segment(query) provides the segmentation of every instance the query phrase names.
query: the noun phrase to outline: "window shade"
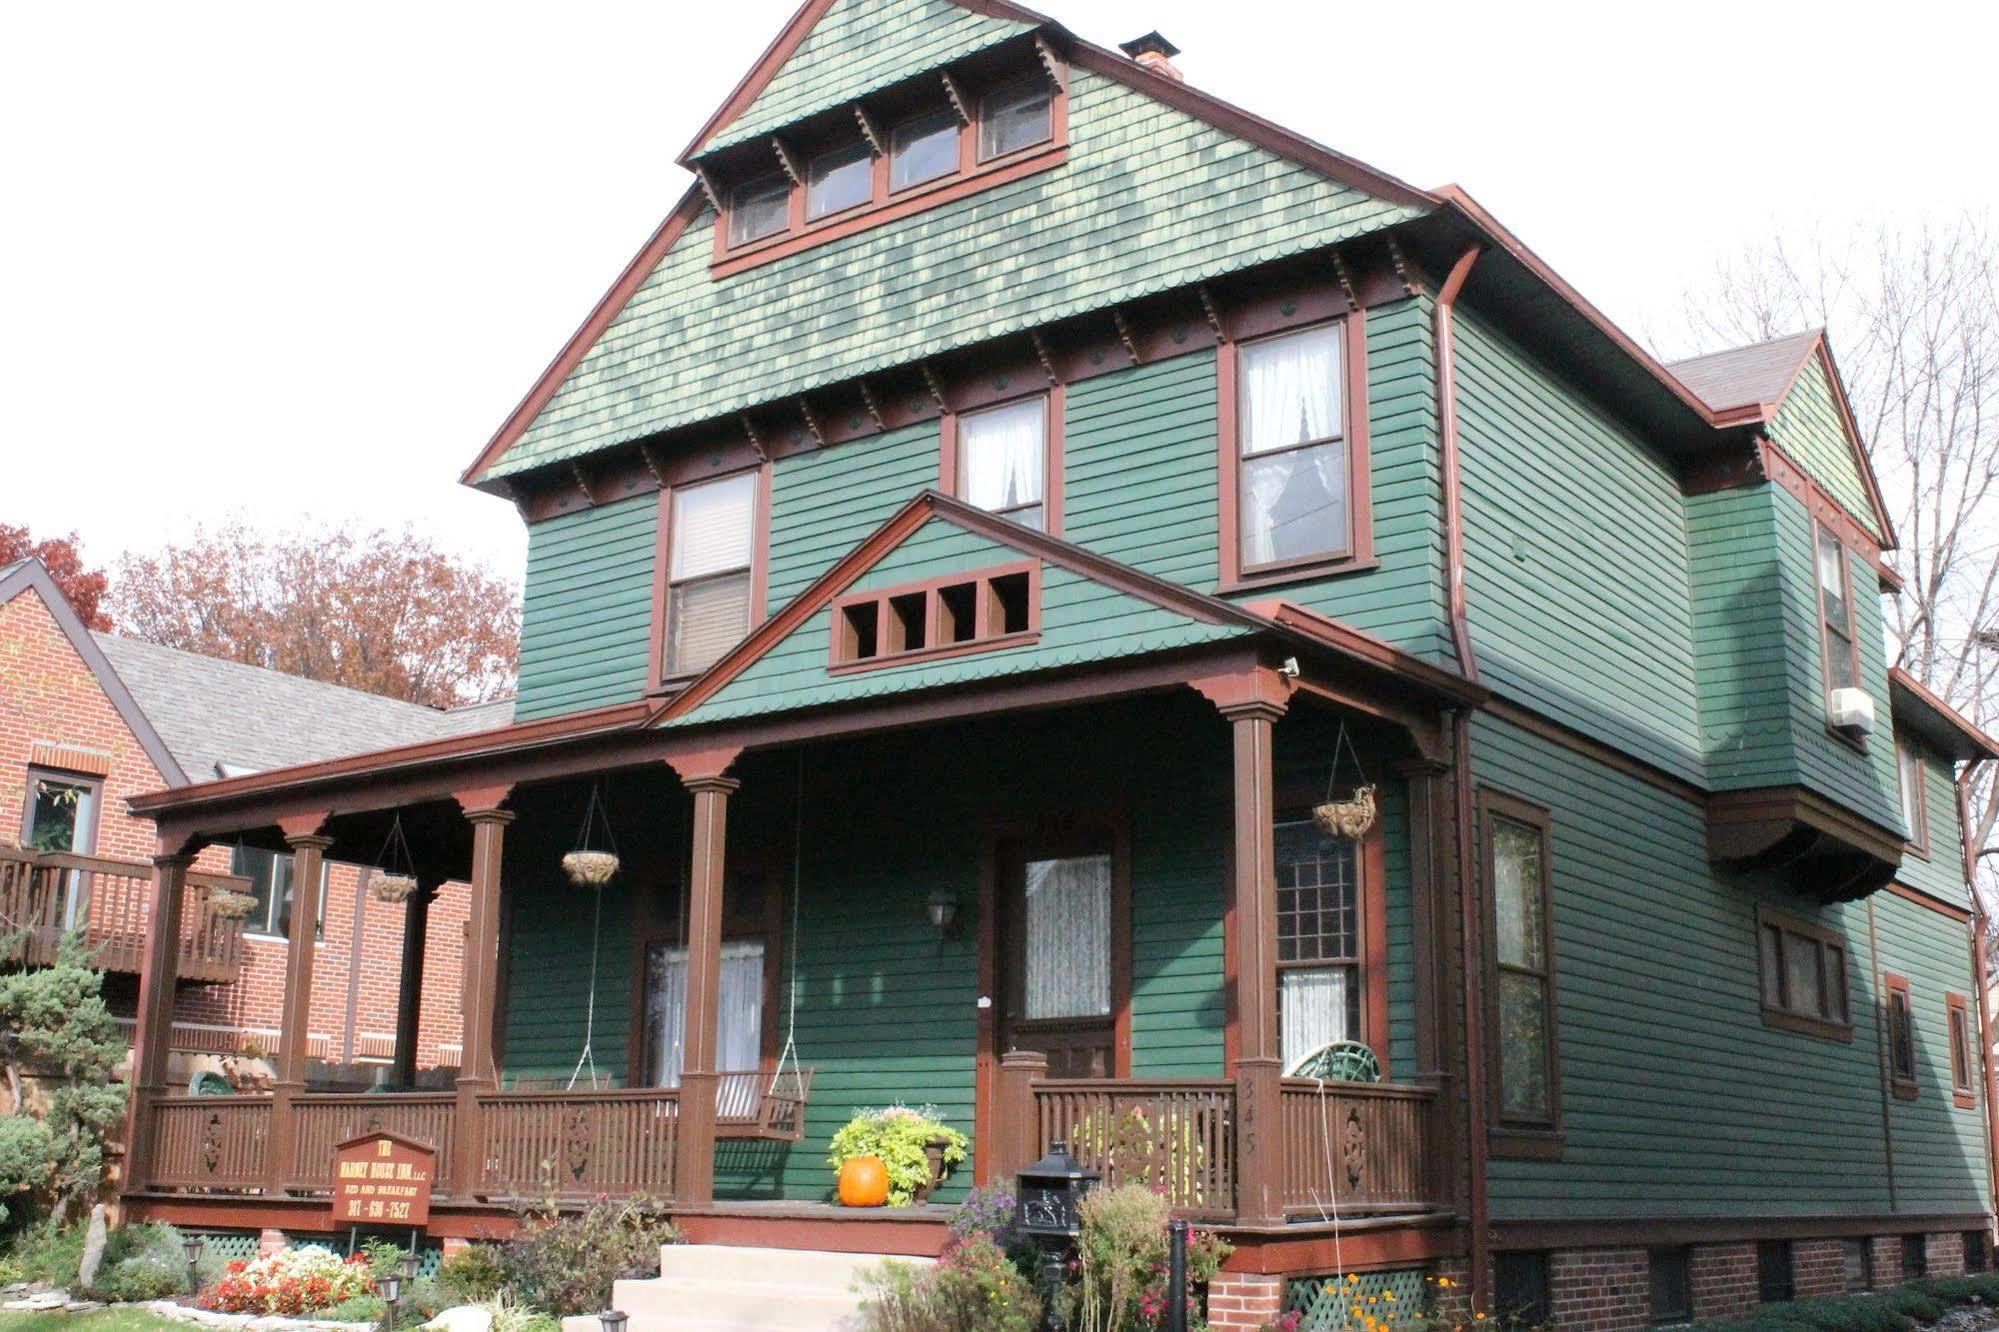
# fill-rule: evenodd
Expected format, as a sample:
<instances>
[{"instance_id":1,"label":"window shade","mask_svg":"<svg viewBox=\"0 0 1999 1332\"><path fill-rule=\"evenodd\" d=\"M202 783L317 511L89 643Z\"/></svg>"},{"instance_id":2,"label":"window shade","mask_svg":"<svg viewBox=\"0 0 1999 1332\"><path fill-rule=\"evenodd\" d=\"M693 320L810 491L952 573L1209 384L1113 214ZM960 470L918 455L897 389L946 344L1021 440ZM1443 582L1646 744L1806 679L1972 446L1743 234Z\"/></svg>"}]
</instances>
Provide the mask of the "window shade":
<instances>
[{"instance_id":1,"label":"window shade","mask_svg":"<svg viewBox=\"0 0 1999 1332\"><path fill-rule=\"evenodd\" d=\"M680 488L674 492L670 559L671 577L675 582L738 568L747 568L752 562L757 475L745 473L715 481Z\"/></svg>"},{"instance_id":2,"label":"window shade","mask_svg":"<svg viewBox=\"0 0 1999 1332\"><path fill-rule=\"evenodd\" d=\"M1112 868L1109 855L1028 862L1024 898L1025 963L1023 1016L1029 1020L1104 1016L1111 1011L1110 961Z\"/></svg>"},{"instance_id":3,"label":"window shade","mask_svg":"<svg viewBox=\"0 0 1999 1332\"><path fill-rule=\"evenodd\" d=\"M745 573L710 578L674 587L669 598L666 673L672 677L698 672L713 664L749 631L750 573Z\"/></svg>"}]
</instances>

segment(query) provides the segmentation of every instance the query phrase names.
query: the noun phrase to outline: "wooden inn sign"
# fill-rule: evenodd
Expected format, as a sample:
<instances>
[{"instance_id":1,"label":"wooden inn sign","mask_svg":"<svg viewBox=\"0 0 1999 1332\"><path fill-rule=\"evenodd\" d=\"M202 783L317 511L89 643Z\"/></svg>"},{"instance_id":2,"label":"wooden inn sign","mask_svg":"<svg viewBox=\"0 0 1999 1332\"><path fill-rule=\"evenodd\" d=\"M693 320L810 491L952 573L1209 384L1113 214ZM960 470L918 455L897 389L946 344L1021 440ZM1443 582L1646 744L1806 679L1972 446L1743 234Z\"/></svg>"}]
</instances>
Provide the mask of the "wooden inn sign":
<instances>
[{"instance_id":1,"label":"wooden inn sign","mask_svg":"<svg viewBox=\"0 0 1999 1332\"><path fill-rule=\"evenodd\" d=\"M435 1169L435 1149L397 1134L377 1131L351 1138L336 1145L332 1178L332 1209L334 1224L369 1225L421 1228L428 1220Z\"/></svg>"}]
</instances>

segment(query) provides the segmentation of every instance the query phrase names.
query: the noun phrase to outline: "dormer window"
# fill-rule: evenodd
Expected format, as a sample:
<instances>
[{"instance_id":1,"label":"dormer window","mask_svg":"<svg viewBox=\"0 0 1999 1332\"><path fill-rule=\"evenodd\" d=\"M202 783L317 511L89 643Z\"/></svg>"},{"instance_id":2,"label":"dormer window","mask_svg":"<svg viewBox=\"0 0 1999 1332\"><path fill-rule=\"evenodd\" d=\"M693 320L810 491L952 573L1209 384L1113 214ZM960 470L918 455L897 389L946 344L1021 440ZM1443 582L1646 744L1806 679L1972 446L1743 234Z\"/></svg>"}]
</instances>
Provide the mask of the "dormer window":
<instances>
[{"instance_id":1,"label":"dormer window","mask_svg":"<svg viewBox=\"0 0 1999 1332\"><path fill-rule=\"evenodd\" d=\"M873 156L866 143L855 143L820 155L813 159L808 169L807 220L815 220L870 202L873 192Z\"/></svg>"},{"instance_id":2,"label":"dormer window","mask_svg":"<svg viewBox=\"0 0 1999 1332\"><path fill-rule=\"evenodd\" d=\"M896 192L952 174L959 166L960 123L954 111L947 107L899 124L891 133L891 155L890 190Z\"/></svg>"},{"instance_id":3,"label":"dormer window","mask_svg":"<svg viewBox=\"0 0 1999 1332\"><path fill-rule=\"evenodd\" d=\"M774 174L739 186L731 195L729 240L732 245L738 245L773 235L786 229L789 222L790 181L781 173Z\"/></svg>"},{"instance_id":4,"label":"dormer window","mask_svg":"<svg viewBox=\"0 0 1999 1332\"><path fill-rule=\"evenodd\" d=\"M980 124L979 160L983 162L1005 156L1048 140L1052 135L1051 116L1053 89L1045 77L1028 78L995 90L981 99L979 116Z\"/></svg>"}]
</instances>

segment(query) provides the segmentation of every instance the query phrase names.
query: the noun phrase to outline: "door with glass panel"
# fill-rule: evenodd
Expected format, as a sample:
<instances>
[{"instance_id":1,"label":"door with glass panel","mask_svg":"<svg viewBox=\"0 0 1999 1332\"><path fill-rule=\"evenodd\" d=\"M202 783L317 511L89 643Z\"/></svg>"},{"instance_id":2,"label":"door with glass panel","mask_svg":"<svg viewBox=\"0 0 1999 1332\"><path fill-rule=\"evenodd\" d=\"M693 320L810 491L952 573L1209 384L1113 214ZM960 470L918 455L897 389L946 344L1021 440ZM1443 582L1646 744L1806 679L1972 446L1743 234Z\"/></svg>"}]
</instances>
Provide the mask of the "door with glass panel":
<instances>
[{"instance_id":1,"label":"door with glass panel","mask_svg":"<svg viewBox=\"0 0 1999 1332\"><path fill-rule=\"evenodd\" d=\"M1115 860L1110 844L1081 843L1017 847L1001 855L1002 1050L1035 1050L1046 1054L1053 1078L1110 1077L1117 1075L1116 1015L1123 1000L1119 987Z\"/></svg>"},{"instance_id":2,"label":"door with glass panel","mask_svg":"<svg viewBox=\"0 0 1999 1332\"><path fill-rule=\"evenodd\" d=\"M36 852L91 854L95 847L99 786L95 781L30 769L23 832L24 845ZM61 902L56 911L57 922L64 931L81 927L88 915L89 878L81 871L71 870L60 875Z\"/></svg>"}]
</instances>

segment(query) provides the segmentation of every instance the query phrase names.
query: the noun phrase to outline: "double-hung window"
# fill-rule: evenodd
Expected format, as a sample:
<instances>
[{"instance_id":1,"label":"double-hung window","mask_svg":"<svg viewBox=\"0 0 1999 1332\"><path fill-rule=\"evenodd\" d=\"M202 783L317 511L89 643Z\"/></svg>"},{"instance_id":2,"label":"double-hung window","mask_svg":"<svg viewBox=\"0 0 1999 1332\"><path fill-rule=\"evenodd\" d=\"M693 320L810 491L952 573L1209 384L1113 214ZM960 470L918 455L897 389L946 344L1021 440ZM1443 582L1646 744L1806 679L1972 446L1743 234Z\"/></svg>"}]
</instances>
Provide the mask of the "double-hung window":
<instances>
[{"instance_id":1,"label":"double-hung window","mask_svg":"<svg viewBox=\"0 0 1999 1332\"><path fill-rule=\"evenodd\" d=\"M1342 321L1249 342L1237 348L1237 565L1245 573L1346 556L1352 552L1350 455L1347 441L1345 325Z\"/></svg>"},{"instance_id":2,"label":"double-hung window","mask_svg":"<svg viewBox=\"0 0 1999 1332\"><path fill-rule=\"evenodd\" d=\"M1855 611L1846 549L1832 530L1822 525L1817 528L1817 567L1821 606L1826 687L1828 692L1860 685L1854 621Z\"/></svg>"},{"instance_id":3,"label":"double-hung window","mask_svg":"<svg viewBox=\"0 0 1999 1332\"><path fill-rule=\"evenodd\" d=\"M686 677L708 668L747 633L751 625L758 473L744 473L679 487L671 491L669 559L663 673L668 678Z\"/></svg>"},{"instance_id":4,"label":"double-hung window","mask_svg":"<svg viewBox=\"0 0 1999 1332\"><path fill-rule=\"evenodd\" d=\"M27 772L27 799L23 817L23 841L27 848L37 852L91 854L96 846L96 827L102 784L98 780L31 768ZM65 930L84 925L88 911L89 877L81 870L71 870L63 876L61 919Z\"/></svg>"},{"instance_id":5,"label":"double-hung window","mask_svg":"<svg viewBox=\"0 0 1999 1332\"><path fill-rule=\"evenodd\" d=\"M1916 1067L1917 1040L1912 996L1908 980L1898 975L1884 974L1882 981L1887 997L1888 1078L1892 1094L1901 1099L1915 1099L1918 1094Z\"/></svg>"},{"instance_id":6,"label":"double-hung window","mask_svg":"<svg viewBox=\"0 0 1999 1332\"><path fill-rule=\"evenodd\" d=\"M1362 1021L1361 904L1359 850L1354 840L1327 836L1310 820L1278 823L1275 834L1278 941L1278 995L1281 1056L1287 1068L1297 1058L1332 1042L1364 1039Z\"/></svg>"},{"instance_id":7,"label":"double-hung window","mask_svg":"<svg viewBox=\"0 0 1999 1332\"><path fill-rule=\"evenodd\" d=\"M1051 399L1046 393L1011 403L961 414L956 421L956 494L966 502L1038 530L1049 530L1048 499Z\"/></svg>"},{"instance_id":8,"label":"double-hung window","mask_svg":"<svg viewBox=\"0 0 1999 1332\"><path fill-rule=\"evenodd\" d=\"M1519 1133L1522 1148L1539 1134L1544 1144L1552 1143L1559 1121L1556 1075L1556 1031L1550 877L1549 822L1545 810L1489 791L1482 800L1484 816L1483 849L1490 915L1497 1054L1496 1104L1501 1132Z\"/></svg>"},{"instance_id":9,"label":"double-hung window","mask_svg":"<svg viewBox=\"0 0 1999 1332\"><path fill-rule=\"evenodd\" d=\"M1037 74L994 90L981 98L979 112L979 161L988 161L1049 140L1052 136L1052 114L1053 88L1044 74Z\"/></svg>"},{"instance_id":10,"label":"double-hung window","mask_svg":"<svg viewBox=\"0 0 1999 1332\"><path fill-rule=\"evenodd\" d=\"M719 1012L716 1072L754 1072L761 1066L765 995L765 942L761 939L725 941L721 947L716 999ZM672 941L655 941L646 947L644 1061L646 1086L679 1087L683 1066L688 970L688 949Z\"/></svg>"},{"instance_id":11,"label":"double-hung window","mask_svg":"<svg viewBox=\"0 0 1999 1332\"><path fill-rule=\"evenodd\" d=\"M1759 974L1765 1024L1806 1034L1851 1040L1847 942L1839 932L1759 908L1757 915Z\"/></svg>"},{"instance_id":12,"label":"double-hung window","mask_svg":"<svg viewBox=\"0 0 1999 1332\"><path fill-rule=\"evenodd\" d=\"M1921 752L1905 741L1898 746L1899 783L1903 814L1910 844L1922 855L1928 856L1930 850L1927 811L1927 765Z\"/></svg>"}]
</instances>

